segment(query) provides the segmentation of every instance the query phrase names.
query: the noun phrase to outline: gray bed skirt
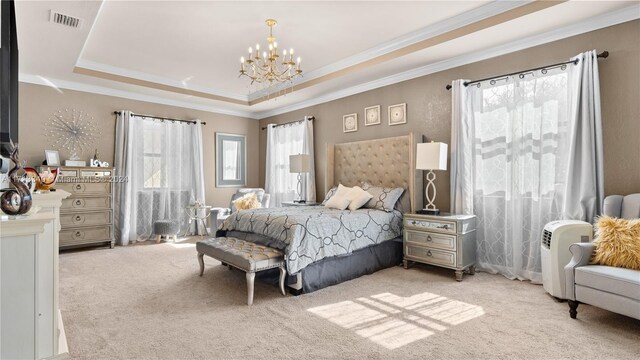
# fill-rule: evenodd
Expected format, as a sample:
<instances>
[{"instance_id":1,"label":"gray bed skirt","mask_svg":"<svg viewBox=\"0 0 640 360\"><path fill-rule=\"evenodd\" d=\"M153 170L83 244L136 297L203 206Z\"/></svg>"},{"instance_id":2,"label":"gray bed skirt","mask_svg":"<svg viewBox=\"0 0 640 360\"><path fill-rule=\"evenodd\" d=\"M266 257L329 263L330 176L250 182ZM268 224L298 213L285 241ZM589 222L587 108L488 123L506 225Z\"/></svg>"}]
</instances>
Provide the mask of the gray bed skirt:
<instances>
[{"instance_id":1,"label":"gray bed skirt","mask_svg":"<svg viewBox=\"0 0 640 360\"><path fill-rule=\"evenodd\" d=\"M302 283L302 293L308 293L366 275L387 268L399 265L402 261L403 256L402 243L402 237L398 238L357 250L348 255L327 258L309 265L301 271ZM216 236L230 236L276 248L281 248L276 240L265 238L259 235L234 231L224 232L219 230ZM272 269L276 271L266 271L259 273L256 277L263 281L272 283L277 287L278 269ZM296 282L296 276L290 276L287 282L290 286ZM294 294L300 294L300 291L290 291Z\"/></svg>"}]
</instances>

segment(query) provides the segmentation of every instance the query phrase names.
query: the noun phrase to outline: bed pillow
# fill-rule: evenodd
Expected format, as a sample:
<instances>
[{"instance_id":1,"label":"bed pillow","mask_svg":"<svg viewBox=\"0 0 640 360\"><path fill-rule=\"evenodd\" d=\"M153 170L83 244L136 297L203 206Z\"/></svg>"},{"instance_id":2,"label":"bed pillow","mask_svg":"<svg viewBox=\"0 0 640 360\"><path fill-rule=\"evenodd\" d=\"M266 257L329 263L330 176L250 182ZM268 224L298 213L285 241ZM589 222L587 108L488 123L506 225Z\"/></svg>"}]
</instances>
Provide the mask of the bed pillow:
<instances>
[{"instance_id":1,"label":"bed pillow","mask_svg":"<svg viewBox=\"0 0 640 360\"><path fill-rule=\"evenodd\" d=\"M351 201L349 198L342 196L334 195L325 203L325 207L330 208L342 210L345 210L349 205Z\"/></svg>"},{"instance_id":2,"label":"bed pillow","mask_svg":"<svg viewBox=\"0 0 640 360\"><path fill-rule=\"evenodd\" d=\"M234 206L238 210L243 210L261 208L261 204L258 200L257 194L252 192L245 195L233 201Z\"/></svg>"},{"instance_id":3,"label":"bed pillow","mask_svg":"<svg viewBox=\"0 0 640 360\"><path fill-rule=\"evenodd\" d=\"M347 208L352 211L360 208L364 206L373 196L368 192L364 190L358 186L354 186L348 193L345 197L350 199L350 202Z\"/></svg>"},{"instance_id":4,"label":"bed pillow","mask_svg":"<svg viewBox=\"0 0 640 360\"><path fill-rule=\"evenodd\" d=\"M593 241L596 246L592 260L593 263L609 266L640 270L640 219L633 219L633 220L613 218L608 216L601 216L596 224L596 239Z\"/></svg>"},{"instance_id":5,"label":"bed pillow","mask_svg":"<svg viewBox=\"0 0 640 360\"><path fill-rule=\"evenodd\" d=\"M364 182L362 188L373 196L363 207L368 208L382 210L387 212L391 212L394 210L395 206L403 192L404 192L404 188L389 188L374 186L367 182Z\"/></svg>"},{"instance_id":6,"label":"bed pillow","mask_svg":"<svg viewBox=\"0 0 640 360\"><path fill-rule=\"evenodd\" d=\"M394 208L403 214L410 213L411 211L411 199L409 191L408 192L405 188L402 194L396 204Z\"/></svg>"},{"instance_id":7,"label":"bed pillow","mask_svg":"<svg viewBox=\"0 0 640 360\"><path fill-rule=\"evenodd\" d=\"M325 196L324 201L323 199L322 205L325 205L330 198L334 196L338 188L337 186L333 186L327 193Z\"/></svg>"}]
</instances>

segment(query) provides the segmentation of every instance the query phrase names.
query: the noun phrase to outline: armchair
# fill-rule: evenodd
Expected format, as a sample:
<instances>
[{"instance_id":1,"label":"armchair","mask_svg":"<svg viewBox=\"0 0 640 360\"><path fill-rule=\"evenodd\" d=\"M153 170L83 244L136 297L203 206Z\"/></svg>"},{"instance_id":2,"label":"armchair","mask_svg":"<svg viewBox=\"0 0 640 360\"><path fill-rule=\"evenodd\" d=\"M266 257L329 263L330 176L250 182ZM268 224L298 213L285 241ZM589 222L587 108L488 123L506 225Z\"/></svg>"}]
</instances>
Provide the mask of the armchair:
<instances>
[{"instance_id":1,"label":"armchair","mask_svg":"<svg viewBox=\"0 0 640 360\"><path fill-rule=\"evenodd\" d=\"M571 245L569 249L572 254L572 258L565 268L566 290L566 295L568 299L570 317L575 319L577 315L577 310L579 303L585 303L634 318L640 320L640 271L636 270L600 265L590 265L589 263L595 248L594 243L577 243ZM629 219L640 218L640 194L633 194L624 197L617 195L607 197L604 202L604 214L609 216Z\"/></svg>"},{"instance_id":2,"label":"armchair","mask_svg":"<svg viewBox=\"0 0 640 360\"><path fill-rule=\"evenodd\" d=\"M256 193L258 200L261 204L263 208L268 208L270 203L270 194L266 193L264 189L258 188L242 188L237 190L235 194L231 198L228 208L218 208L218 215L217 219L222 220L226 219L231 213L237 210L233 202L237 199L249 193Z\"/></svg>"}]
</instances>

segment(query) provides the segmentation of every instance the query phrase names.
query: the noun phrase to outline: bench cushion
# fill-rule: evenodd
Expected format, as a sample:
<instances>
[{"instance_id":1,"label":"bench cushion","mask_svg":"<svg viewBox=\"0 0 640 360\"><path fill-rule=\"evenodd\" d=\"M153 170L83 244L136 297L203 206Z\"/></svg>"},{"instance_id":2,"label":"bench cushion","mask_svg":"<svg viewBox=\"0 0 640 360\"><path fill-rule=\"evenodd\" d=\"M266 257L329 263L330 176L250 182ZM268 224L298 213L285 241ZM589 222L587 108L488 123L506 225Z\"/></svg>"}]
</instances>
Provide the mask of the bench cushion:
<instances>
[{"instance_id":1,"label":"bench cushion","mask_svg":"<svg viewBox=\"0 0 640 360\"><path fill-rule=\"evenodd\" d=\"M636 270L614 267L598 265L590 265L575 268L575 283L578 285L600 290L638 300L640 300L640 271Z\"/></svg>"},{"instance_id":2,"label":"bench cushion","mask_svg":"<svg viewBox=\"0 0 640 360\"><path fill-rule=\"evenodd\" d=\"M198 252L214 258L220 261L231 265L247 272L256 272L268 269L279 267L284 264L284 254L279 250L231 237L220 237L197 241L196 248Z\"/></svg>"}]
</instances>

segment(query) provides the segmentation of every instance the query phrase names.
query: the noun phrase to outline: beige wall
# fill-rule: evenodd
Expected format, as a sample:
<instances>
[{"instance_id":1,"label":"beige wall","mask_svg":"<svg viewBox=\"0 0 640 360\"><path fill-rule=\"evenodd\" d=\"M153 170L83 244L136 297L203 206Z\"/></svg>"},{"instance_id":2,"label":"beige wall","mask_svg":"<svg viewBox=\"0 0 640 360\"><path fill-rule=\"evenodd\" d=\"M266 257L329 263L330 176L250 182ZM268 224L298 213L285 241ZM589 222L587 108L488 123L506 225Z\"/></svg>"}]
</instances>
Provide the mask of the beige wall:
<instances>
[{"instance_id":1,"label":"beige wall","mask_svg":"<svg viewBox=\"0 0 640 360\"><path fill-rule=\"evenodd\" d=\"M393 136L416 132L430 140L450 143L451 94L444 87L456 78L477 79L563 61L581 52L593 49L610 51L610 57L599 62L604 133L605 171L605 194L625 194L640 191L640 21L636 20L622 24L502 56L448 70L292 112L261 120L260 127L273 123L280 123L300 119L305 115L315 115L316 186L319 200L324 197L326 156L326 144L346 142ZM437 173L437 206L444 210L449 209L449 171ZM404 125L388 126L387 106L403 102L407 103L408 123ZM365 106L381 105L382 125L364 127L363 120ZM359 130L354 133L342 133L342 115L358 112ZM260 185L264 186L266 131L260 131Z\"/></svg>"},{"instance_id":2,"label":"beige wall","mask_svg":"<svg viewBox=\"0 0 640 360\"><path fill-rule=\"evenodd\" d=\"M248 186L253 187L258 186L258 146L259 124L256 120L132 100L63 89L61 93L54 89L38 85L20 83L19 112L20 119L19 130L20 158L32 166L40 164L44 158L44 150L52 148L50 141L45 135L45 123L54 112L61 109L77 109L92 115L99 126L101 135L95 146L98 150L102 160L113 164L115 136L115 116L113 112L117 110L130 110L136 113L182 119L200 119L208 123L203 128L203 136L206 197L207 204L215 206L228 206L231 196L236 190L232 188L215 188L215 132L222 132L247 135L247 174ZM83 159L88 159L93 153L93 149L81 155ZM61 151L60 155L63 160L69 157L69 153Z\"/></svg>"}]
</instances>

